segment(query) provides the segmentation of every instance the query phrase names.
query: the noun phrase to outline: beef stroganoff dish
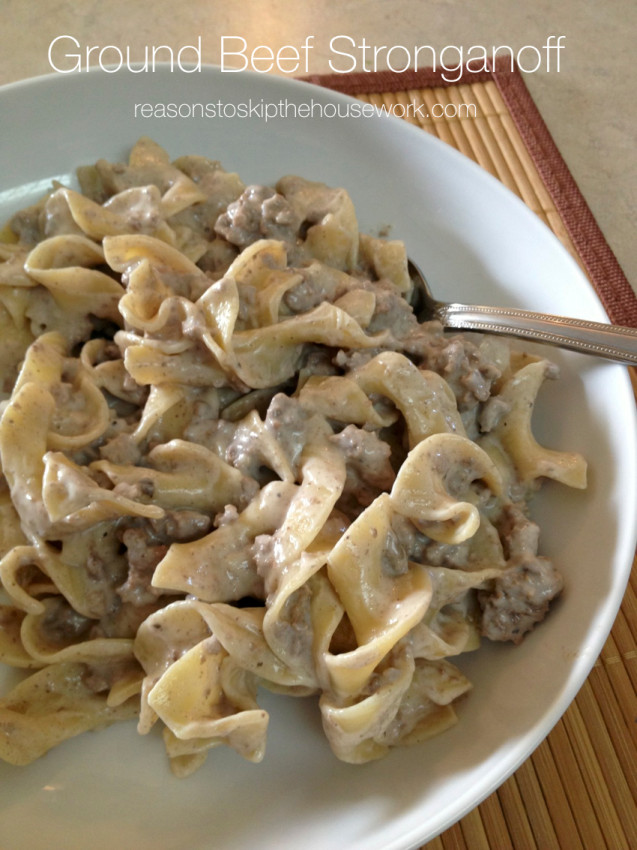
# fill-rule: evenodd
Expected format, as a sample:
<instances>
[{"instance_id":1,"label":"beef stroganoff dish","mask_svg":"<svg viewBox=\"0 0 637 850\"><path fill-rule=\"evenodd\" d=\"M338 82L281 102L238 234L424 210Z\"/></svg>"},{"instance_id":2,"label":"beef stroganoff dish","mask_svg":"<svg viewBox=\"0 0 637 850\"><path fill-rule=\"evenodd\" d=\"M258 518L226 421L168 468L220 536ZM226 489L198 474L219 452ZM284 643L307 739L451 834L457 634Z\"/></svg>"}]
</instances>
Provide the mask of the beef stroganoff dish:
<instances>
[{"instance_id":1,"label":"beef stroganoff dish","mask_svg":"<svg viewBox=\"0 0 637 850\"><path fill-rule=\"evenodd\" d=\"M315 701L329 745L340 760L359 764L440 733L457 721L455 704L472 686L452 659L478 649L482 640L518 643L545 615L564 584L556 566L540 553L538 527L529 516L529 502L546 478L577 489L586 487L586 463L579 454L540 446L530 427L537 392L558 370L548 360L518 351L501 338L449 335L436 322L418 323L410 305L412 290L403 242L359 233L355 208L346 190L288 175L274 186L246 185L217 161L191 154L174 160L151 139L137 141L125 163L98 162L78 169L79 190L56 184L42 200L12 217L0 234L0 299L2 396L0 426L0 659L24 675L0 700L0 757L14 765L28 764L73 735L135 717L141 735L158 723L173 773L185 777L202 765L210 749L223 743L253 762L265 754L268 714L258 703L261 689Z\"/></svg>"}]
</instances>

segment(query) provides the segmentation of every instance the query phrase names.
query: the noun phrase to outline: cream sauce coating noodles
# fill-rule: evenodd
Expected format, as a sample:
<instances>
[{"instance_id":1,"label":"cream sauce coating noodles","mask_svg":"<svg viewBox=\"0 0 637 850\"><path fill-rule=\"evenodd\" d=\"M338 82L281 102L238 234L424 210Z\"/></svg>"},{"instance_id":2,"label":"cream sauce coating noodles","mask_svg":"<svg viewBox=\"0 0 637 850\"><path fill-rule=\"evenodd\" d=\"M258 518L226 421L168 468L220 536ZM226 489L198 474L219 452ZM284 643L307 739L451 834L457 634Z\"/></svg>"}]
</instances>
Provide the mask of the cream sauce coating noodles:
<instances>
[{"instance_id":1,"label":"cream sauce coating noodles","mask_svg":"<svg viewBox=\"0 0 637 850\"><path fill-rule=\"evenodd\" d=\"M391 747L418 743L456 723L455 704L471 687L452 659L487 640L518 641L543 617L563 585L558 569L538 552L538 529L528 516L528 501L546 477L578 489L586 486L586 464L580 455L542 447L530 428L535 399L544 380L558 376L550 362L512 350L502 339L445 334L436 322L418 324L409 305L411 287L403 243L361 234L348 192L289 175L272 187L247 185L215 161L194 155L175 159L145 137L133 147L127 163L98 162L78 169L79 191L57 184L39 203L16 214L0 233L0 413L0 658L26 674L0 701L0 758L24 765L79 732L135 717L142 735L159 723L173 773L183 777L201 766L211 748L224 743L252 762L264 756L269 715L258 703L261 689L315 701L330 746L338 758L355 764L384 756Z\"/></svg>"}]
</instances>

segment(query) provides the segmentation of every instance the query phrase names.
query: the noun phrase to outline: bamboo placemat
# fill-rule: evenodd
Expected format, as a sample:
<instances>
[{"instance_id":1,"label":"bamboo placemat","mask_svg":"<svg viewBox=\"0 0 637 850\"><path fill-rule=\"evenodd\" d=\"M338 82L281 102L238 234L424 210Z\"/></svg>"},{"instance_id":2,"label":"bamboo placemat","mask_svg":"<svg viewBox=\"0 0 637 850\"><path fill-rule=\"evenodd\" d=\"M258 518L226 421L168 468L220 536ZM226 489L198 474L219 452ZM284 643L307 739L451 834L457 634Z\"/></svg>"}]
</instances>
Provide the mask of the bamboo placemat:
<instances>
[{"instance_id":1,"label":"bamboo placemat","mask_svg":"<svg viewBox=\"0 0 637 850\"><path fill-rule=\"evenodd\" d=\"M551 733L509 780L468 815L428 844L422 850L630 850L637 847L637 642L637 565L635 561L621 609L602 652L579 694ZM493 71L463 74L457 83L448 84L432 69L398 73L385 72L314 76L309 81L356 96L366 102L384 106L463 152L510 188L549 226L584 269L613 322L637 327L637 299L553 141L518 70L498 63Z\"/></svg>"}]
</instances>

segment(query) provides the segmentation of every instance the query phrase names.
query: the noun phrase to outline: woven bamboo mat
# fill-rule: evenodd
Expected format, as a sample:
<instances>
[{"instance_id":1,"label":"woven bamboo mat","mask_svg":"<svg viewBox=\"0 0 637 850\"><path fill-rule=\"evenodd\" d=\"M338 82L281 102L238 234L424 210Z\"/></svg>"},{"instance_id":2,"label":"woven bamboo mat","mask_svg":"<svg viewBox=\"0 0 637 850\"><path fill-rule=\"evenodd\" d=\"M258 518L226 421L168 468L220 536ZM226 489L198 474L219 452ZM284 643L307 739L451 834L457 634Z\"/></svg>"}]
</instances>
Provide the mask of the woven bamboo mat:
<instances>
[{"instance_id":1,"label":"woven bamboo mat","mask_svg":"<svg viewBox=\"0 0 637 850\"><path fill-rule=\"evenodd\" d=\"M422 850L630 850L637 847L637 599L637 560L620 611L600 656L577 697L548 737L508 781L468 815L428 844ZM432 69L396 74L388 72L314 76L309 81L336 89L389 109L463 152L510 188L550 227L586 272L613 322L637 327L637 300L557 149L518 71L499 65L493 72L465 73L457 83L447 84Z\"/></svg>"}]
</instances>

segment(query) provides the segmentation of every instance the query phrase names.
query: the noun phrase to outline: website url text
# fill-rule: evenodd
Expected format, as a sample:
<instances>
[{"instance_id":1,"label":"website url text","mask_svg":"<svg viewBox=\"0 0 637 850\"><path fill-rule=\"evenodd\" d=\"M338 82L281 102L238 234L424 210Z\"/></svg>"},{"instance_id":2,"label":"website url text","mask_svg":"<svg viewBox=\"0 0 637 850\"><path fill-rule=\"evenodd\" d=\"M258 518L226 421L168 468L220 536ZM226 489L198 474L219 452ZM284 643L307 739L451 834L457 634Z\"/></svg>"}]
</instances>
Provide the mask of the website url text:
<instances>
[{"instance_id":1,"label":"website url text","mask_svg":"<svg viewBox=\"0 0 637 850\"><path fill-rule=\"evenodd\" d=\"M220 100L209 102L183 103L165 102L134 104L134 118L201 119L257 119L265 122L278 119L309 119L372 118L380 115L397 117L409 120L419 120L461 118L476 118L478 109L475 104L434 103L429 105L414 103L375 104L354 100L344 103L323 103L313 99L301 103L284 99L276 101L250 100L234 103Z\"/></svg>"}]
</instances>

